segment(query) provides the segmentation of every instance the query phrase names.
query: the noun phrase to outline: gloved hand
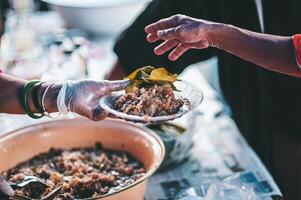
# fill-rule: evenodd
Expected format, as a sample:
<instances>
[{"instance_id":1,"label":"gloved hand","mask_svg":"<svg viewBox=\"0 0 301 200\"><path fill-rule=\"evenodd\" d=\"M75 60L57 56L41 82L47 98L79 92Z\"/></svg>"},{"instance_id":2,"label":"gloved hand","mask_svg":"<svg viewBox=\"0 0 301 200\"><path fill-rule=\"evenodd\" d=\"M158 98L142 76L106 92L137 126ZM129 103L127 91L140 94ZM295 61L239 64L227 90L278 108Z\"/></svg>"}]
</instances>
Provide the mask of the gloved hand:
<instances>
[{"instance_id":1,"label":"gloved hand","mask_svg":"<svg viewBox=\"0 0 301 200\"><path fill-rule=\"evenodd\" d=\"M217 28L218 28L217 23L212 22L204 20L194 18L183 15L174 15L174 16L161 20L150 25L145 28L146 33L148 33L147 38L148 42L152 43L161 40L166 40L157 47L156 47L154 51L156 55L161 55L170 50L174 49L169 55L169 59L173 61L177 59L184 53L188 50L192 48L198 49L202 49L206 48L210 46L214 46L214 42L215 38L212 37L214 31L218 31Z\"/></svg>"},{"instance_id":2,"label":"gloved hand","mask_svg":"<svg viewBox=\"0 0 301 200\"><path fill-rule=\"evenodd\" d=\"M104 119L108 114L100 107L99 102L100 98L105 95L111 92L116 91L122 90L130 84L130 80L110 81L105 80L103 81L83 80L85 81L72 81L64 83L61 88L58 95L57 100L57 107L60 113L65 114L70 111L79 114L88 118L92 120L97 121Z\"/></svg>"}]
</instances>

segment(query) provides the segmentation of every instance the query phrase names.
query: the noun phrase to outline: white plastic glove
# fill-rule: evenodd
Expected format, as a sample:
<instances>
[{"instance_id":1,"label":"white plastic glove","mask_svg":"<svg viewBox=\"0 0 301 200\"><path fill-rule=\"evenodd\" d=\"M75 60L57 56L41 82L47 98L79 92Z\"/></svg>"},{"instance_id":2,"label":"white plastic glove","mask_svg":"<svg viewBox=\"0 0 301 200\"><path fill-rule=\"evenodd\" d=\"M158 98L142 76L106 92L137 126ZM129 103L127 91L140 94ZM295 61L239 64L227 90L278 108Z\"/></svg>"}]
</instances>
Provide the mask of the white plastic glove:
<instances>
[{"instance_id":1,"label":"white plastic glove","mask_svg":"<svg viewBox=\"0 0 301 200\"><path fill-rule=\"evenodd\" d=\"M108 114L100 107L99 102L100 98L105 95L110 93L110 92L122 90L131 83L129 80L111 81L103 80L105 81L82 80L84 81L70 81L63 84L59 92L57 100L57 108L61 114L66 114L69 112L74 112L95 121L99 121L104 119Z\"/></svg>"}]
</instances>

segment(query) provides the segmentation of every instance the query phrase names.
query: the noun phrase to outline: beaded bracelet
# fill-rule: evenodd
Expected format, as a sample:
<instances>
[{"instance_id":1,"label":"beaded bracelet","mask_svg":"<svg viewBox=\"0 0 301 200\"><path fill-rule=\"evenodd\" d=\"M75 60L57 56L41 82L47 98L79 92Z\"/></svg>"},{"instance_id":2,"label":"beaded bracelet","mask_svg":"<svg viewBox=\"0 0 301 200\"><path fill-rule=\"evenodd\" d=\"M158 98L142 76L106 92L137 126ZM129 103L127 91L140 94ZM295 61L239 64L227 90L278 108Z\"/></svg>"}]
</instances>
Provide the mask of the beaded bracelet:
<instances>
[{"instance_id":1,"label":"beaded bracelet","mask_svg":"<svg viewBox=\"0 0 301 200\"><path fill-rule=\"evenodd\" d=\"M36 114L32 112L31 111L28 102L28 94L31 89L37 84L41 82L37 80L32 80L27 82L22 91L20 101L23 108L26 114L30 117L34 119L39 119L43 117L45 115L42 113Z\"/></svg>"}]
</instances>

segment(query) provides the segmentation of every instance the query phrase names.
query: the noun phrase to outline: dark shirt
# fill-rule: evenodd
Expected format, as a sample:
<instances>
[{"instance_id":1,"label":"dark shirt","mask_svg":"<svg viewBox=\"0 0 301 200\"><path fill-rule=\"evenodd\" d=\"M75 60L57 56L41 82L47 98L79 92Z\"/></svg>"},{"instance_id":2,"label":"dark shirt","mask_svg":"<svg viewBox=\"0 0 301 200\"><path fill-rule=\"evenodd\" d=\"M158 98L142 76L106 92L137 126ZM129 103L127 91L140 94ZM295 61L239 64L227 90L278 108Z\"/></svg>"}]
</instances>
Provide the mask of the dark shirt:
<instances>
[{"instance_id":1,"label":"dark shirt","mask_svg":"<svg viewBox=\"0 0 301 200\"><path fill-rule=\"evenodd\" d=\"M220 82L224 96L231 107L233 114L233 118L237 124L241 132L267 165L269 166L270 162L272 147L271 142L273 134L276 130L281 130L293 137L300 137L301 125L301 79L290 77L265 70L257 66L225 52L216 49L198 50L191 50L176 62L172 62L168 61L167 56L155 56L152 49L159 43L153 44L148 44L145 39L144 27L149 24L163 18L176 14L185 14L193 17L231 24L236 26L254 31L260 32L260 25L255 2L254 0L154 0L128 29L123 32L118 39L114 49L121 61L127 72L131 72L138 67L148 65L167 67L170 71L179 73L187 66L211 57L216 54L219 59L219 72ZM301 4L301 0L263 0L263 8L265 29L266 33L288 36L301 32L301 25L300 20L296 20L300 17Z\"/></svg>"}]
</instances>

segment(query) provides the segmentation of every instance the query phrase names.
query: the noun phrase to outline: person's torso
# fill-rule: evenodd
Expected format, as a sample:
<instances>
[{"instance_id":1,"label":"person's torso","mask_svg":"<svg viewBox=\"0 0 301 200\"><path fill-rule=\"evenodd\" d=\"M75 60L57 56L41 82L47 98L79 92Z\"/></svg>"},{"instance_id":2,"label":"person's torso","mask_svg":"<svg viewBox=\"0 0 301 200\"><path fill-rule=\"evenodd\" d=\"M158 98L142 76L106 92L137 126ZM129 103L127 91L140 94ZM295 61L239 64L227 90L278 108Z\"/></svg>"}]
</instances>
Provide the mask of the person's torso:
<instances>
[{"instance_id":1,"label":"person's torso","mask_svg":"<svg viewBox=\"0 0 301 200\"><path fill-rule=\"evenodd\" d=\"M224 94L232 110L233 116L241 131L252 145L258 152L263 154L271 138L272 133L277 129L286 132L295 136L300 137L299 131L301 131L301 79L291 77L262 69L262 68L241 59L228 53L219 51L219 59L220 83ZM296 19L300 16L301 4L301 0L262 0L263 19L264 29L264 33L286 36L291 36L297 33L301 33L301 23ZM234 25L239 27L258 32L262 31L261 23L259 19L255 0L231 0L227 1L219 0L219 13L218 20L221 22Z\"/></svg>"}]
</instances>

